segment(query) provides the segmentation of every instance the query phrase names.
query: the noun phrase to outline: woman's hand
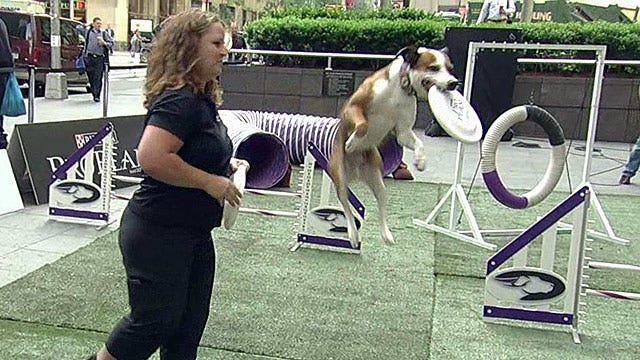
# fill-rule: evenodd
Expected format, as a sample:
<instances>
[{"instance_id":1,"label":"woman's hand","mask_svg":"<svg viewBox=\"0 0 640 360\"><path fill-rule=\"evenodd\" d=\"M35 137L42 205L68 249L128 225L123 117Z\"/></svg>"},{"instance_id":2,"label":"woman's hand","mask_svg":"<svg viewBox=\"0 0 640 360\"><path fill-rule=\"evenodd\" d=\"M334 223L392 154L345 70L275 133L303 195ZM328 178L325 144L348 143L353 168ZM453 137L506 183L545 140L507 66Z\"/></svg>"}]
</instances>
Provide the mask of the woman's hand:
<instances>
[{"instance_id":1,"label":"woman's hand","mask_svg":"<svg viewBox=\"0 0 640 360\"><path fill-rule=\"evenodd\" d=\"M231 172L232 174L236 172L241 165L245 166L247 169L246 171L248 172L250 168L250 167L249 163L245 160L233 158L232 157L230 161L231 167Z\"/></svg>"},{"instance_id":2,"label":"woman's hand","mask_svg":"<svg viewBox=\"0 0 640 360\"><path fill-rule=\"evenodd\" d=\"M211 196L217 200L223 207L226 200L231 206L239 206L241 201L242 195L240 191L231 180L223 176L211 175L209 180L206 185L204 190Z\"/></svg>"}]
</instances>

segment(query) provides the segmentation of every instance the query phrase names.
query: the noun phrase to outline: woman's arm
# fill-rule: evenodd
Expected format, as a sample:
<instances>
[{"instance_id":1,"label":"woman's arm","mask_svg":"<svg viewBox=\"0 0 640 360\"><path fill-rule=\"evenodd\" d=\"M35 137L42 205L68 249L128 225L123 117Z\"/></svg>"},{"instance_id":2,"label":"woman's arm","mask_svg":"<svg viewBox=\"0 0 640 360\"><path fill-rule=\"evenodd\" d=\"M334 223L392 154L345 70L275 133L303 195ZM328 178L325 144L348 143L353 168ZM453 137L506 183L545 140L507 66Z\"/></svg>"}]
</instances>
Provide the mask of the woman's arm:
<instances>
[{"instance_id":1,"label":"woman's arm","mask_svg":"<svg viewBox=\"0 0 640 360\"><path fill-rule=\"evenodd\" d=\"M234 206L239 205L241 196L240 192L228 178L208 173L190 165L180 158L177 153L183 144L182 140L166 130L149 124L144 131L138 149L137 158L145 173L155 179L174 186L199 189L203 190L221 203L225 200Z\"/></svg>"}]
</instances>

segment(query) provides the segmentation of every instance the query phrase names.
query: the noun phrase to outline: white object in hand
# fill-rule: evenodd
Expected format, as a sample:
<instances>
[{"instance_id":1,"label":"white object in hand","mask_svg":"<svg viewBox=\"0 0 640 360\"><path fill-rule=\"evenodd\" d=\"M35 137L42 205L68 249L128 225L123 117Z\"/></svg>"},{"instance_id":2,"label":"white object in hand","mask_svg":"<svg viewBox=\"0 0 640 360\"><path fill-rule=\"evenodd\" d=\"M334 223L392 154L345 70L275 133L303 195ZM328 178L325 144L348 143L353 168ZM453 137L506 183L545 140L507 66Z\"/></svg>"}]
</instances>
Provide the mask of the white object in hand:
<instances>
[{"instance_id":1,"label":"white object in hand","mask_svg":"<svg viewBox=\"0 0 640 360\"><path fill-rule=\"evenodd\" d=\"M225 199L223 210L222 220L223 226L226 230L230 230L234 225L238 215L239 211L239 206L231 206ZM247 166L241 163L236 171L231 177L231 179L242 195L244 191L246 180Z\"/></svg>"}]
</instances>

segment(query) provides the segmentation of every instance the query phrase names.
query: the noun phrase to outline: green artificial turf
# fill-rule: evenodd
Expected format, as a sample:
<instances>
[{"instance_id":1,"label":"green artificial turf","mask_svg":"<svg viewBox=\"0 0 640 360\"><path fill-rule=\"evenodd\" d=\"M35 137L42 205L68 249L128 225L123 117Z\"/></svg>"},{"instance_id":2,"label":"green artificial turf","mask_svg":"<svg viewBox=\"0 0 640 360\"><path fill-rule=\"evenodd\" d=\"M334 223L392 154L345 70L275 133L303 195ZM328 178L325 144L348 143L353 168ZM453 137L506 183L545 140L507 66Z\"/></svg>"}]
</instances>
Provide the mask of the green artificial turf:
<instances>
[{"instance_id":1,"label":"green artificial turf","mask_svg":"<svg viewBox=\"0 0 640 360\"><path fill-rule=\"evenodd\" d=\"M428 358L433 291L433 234L419 230L411 224L415 203L433 204L437 197L438 186L415 183L387 182L390 192L389 221L398 244L392 247L383 245L379 233L376 211L372 197L366 188L355 189L368 207L369 218L363 230L363 253L355 255L306 249L290 252L289 244L293 236L291 219L241 215L232 231L216 230L217 271L211 316L201 343L205 347L251 354L300 359L421 359ZM111 234L66 257L0 289L0 317L38 323L107 333L127 310L123 271L115 234ZM282 209L291 200L248 195L246 205ZM412 202L404 200L411 193Z\"/></svg>"},{"instance_id":2,"label":"green artificial turf","mask_svg":"<svg viewBox=\"0 0 640 360\"><path fill-rule=\"evenodd\" d=\"M210 316L201 344L199 359L506 359L639 359L640 332L632 324L640 309L639 304L588 297L586 324L581 329L584 345L574 345L569 334L545 331L521 325L516 327L482 322L483 282L486 259L493 253L413 225L412 218L425 219L449 186L444 185L386 181L389 191L389 223L397 242L396 246L385 246L380 239L375 201L368 190L359 185L353 188L368 208L363 230L363 252L359 255L304 249L291 253L289 246L293 238L292 219L241 214L234 228L229 231L219 229L214 232L217 254L215 287ZM99 347L113 326L127 311L125 281L115 232L97 240L91 244L0 289L0 320L0 337L0 359L46 359L47 352L61 353L60 359L80 358ZM484 189L474 188L469 197L481 229L525 228L567 195L555 193L539 206L523 211L507 209L496 203ZM639 202L616 196L601 196L600 200L619 236L634 240ZM598 241L590 243L594 259L636 264L640 254L638 242L626 247ZM592 287L632 291L638 291L638 275L590 270ZM245 206L293 211L295 205L291 199L246 195ZM565 271L569 238L565 235L558 235L557 272ZM540 254L537 241L528 252L531 260ZM489 238L492 242L503 246L510 238ZM446 225L446 211L437 218L440 225ZM319 194L316 190L313 201L317 203Z\"/></svg>"}]
</instances>

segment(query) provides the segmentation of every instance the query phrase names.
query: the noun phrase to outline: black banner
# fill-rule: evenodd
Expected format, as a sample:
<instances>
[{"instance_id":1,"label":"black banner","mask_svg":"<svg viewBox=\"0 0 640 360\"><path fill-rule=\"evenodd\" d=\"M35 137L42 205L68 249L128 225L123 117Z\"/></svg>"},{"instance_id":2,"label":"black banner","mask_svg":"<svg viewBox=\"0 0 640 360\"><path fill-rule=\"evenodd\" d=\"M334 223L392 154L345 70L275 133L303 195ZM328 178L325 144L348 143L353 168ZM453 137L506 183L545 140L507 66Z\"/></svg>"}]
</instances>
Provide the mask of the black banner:
<instances>
[{"instance_id":1,"label":"black banner","mask_svg":"<svg viewBox=\"0 0 640 360\"><path fill-rule=\"evenodd\" d=\"M27 192L31 188L36 204L48 203L48 191L49 177L53 171L63 164L65 160L85 143L107 122L111 122L114 126L115 138L114 174L126 176L137 176L141 175L142 170L137 161L137 147L144 124L145 115L128 116L30 124L19 124L15 126L9 145L8 153L16 179L22 192ZM99 184L101 172L102 147L98 145L95 149L94 164L95 169L93 182ZM116 188L131 186L131 184L114 181ZM77 177L83 177L84 165L81 163L77 172Z\"/></svg>"}]
</instances>

